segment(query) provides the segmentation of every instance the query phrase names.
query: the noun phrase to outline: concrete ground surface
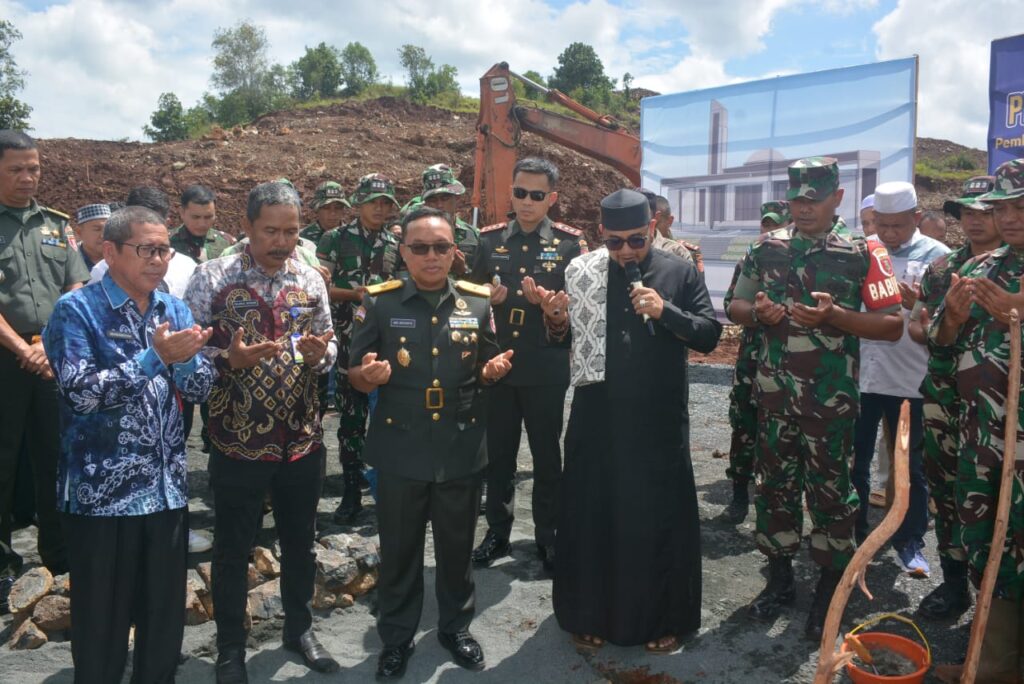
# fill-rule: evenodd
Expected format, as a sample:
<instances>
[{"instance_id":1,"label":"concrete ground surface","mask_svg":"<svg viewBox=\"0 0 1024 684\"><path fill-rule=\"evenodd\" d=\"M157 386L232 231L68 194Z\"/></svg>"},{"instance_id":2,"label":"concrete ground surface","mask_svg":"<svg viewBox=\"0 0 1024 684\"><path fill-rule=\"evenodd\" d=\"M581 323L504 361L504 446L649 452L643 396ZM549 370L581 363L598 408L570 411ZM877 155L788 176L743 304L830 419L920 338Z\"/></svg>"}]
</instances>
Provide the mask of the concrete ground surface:
<instances>
[{"instance_id":1,"label":"concrete ground surface","mask_svg":"<svg viewBox=\"0 0 1024 684\"><path fill-rule=\"evenodd\" d=\"M803 627L818 572L804 552L796 560L796 572L802 588L796 603L772 625L748 621L744 608L764 586L766 564L753 542L753 508L746 522L736 528L717 519L731 498L731 486L724 476L727 460L713 454L729 452L727 408L732 368L717 366L694 366L691 371L691 440L702 527L703 601L701 630L676 653L665 656L647 655L642 648L606 647L591 657L578 655L552 613L550 580L546 578L536 555L530 511L531 461L526 439L522 440L512 556L476 573L477 614L471 630L484 647L488 666L480 673L467 672L454 665L436 639L437 610L433 595L433 547L427 534L426 600L415 652L403 682L519 682L647 684L702 683L706 684L763 683L811 683L817 660L817 645L803 640ZM381 645L375 629L375 591L348 608L316 615L315 627L320 639L343 666L338 675L312 673L280 646L281 620L257 622L251 634L248 665L251 682L372 682ZM875 614L893 611L913 616L920 599L940 581L934 534L928 532L926 555L933 568L932 579L916 580L902 573L891 549L880 554L868 573L867 582L876 597L872 603L855 593L845 615L844 631ZM0 646L0 683L61 684L73 682L70 642L49 643L34 651L13 651ZM178 683L213 682L214 622L186 628L183 651L188 657L178 670ZM198 416L189 451L192 528L210 532L213 522L205 456L199 451ZM934 662L956 661L964 656L972 610L951 625L917 620L932 645ZM320 507L320 528L324 535L342 530L330 520L341 493L340 468L337 461L336 418L328 417L325 428L328 445L328 477ZM16 548L35 563L34 527L16 532ZM375 535L373 506L369 497L354 530L363 535ZM275 537L269 516L258 542L270 547ZM210 557L210 553L189 556L190 567ZM902 625L893 624L885 630L909 635ZM481 517L477 537L482 538L486 525ZM0 626L6 631L12 618L5 616ZM850 681L842 674L835 681Z\"/></svg>"}]
</instances>

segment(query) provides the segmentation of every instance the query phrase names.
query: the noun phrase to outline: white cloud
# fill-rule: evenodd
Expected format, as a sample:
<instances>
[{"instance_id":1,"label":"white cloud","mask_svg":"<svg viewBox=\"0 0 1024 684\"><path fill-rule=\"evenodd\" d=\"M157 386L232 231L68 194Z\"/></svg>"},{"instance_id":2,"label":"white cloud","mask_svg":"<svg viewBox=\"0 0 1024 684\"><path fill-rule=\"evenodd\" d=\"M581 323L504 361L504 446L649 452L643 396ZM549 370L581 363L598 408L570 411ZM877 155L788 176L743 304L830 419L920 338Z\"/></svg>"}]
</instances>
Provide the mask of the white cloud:
<instances>
[{"instance_id":1,"label":"white cloud","mask_svg":"<svg viewBox=\"0 0 1024 684\"><path fill-rule=\"evenodd\" d=\"M989 0L983 3L925 0L900 0L896 8L872 27L877 38L877 55L880 60L902 58L915 54L919 55L919 91L918 136L947 139L977 148L985 149L989 114L988 99L990 43L993 39L1024 32L1024 17L1019 0Z\"/></svg>"}]
</instances>

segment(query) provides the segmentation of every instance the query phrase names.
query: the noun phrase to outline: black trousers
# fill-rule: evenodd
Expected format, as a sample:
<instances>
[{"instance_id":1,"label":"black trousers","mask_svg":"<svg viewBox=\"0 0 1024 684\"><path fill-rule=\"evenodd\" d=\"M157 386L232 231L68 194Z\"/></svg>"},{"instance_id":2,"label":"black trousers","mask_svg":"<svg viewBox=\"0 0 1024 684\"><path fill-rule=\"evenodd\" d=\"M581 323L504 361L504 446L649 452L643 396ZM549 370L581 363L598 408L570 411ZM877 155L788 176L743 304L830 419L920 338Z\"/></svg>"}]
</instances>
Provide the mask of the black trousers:
<instances>
[{"instance_id":1,"label":"black trousers","mask_svg":"<svg viewBox=\"0 0 1024 684\"><path fill-rule=\"evenodd\" d=\"M423 559L426 523L432 524L436 563L435 591L439 609L439 632L452 633L468 628L475 612L475 595L471 559L480 494L480 479L478 474L441 483L414 480L378 471L377 508L381 555L380 578L378 585L378 634L386 647L403 645L414 637L420 621L424 593L423 580Z\"/></svg>"},{"instance_id":2,"label":"black trousers","mask_svg":"<svg viewBox=\"0 0 1024 684\"><path fill-rule=\"evenodd\" d=\"M0 542L9 548L11 541L14 495L19 455L23 448L28 452L32 465L38 526L38 550L44 565L54 574L67 572L67 553L57 507L56 485L60 438L58 392L56 382L21 369L14 354L5 348L0 347ZM0 559L1 571L4 560Z\"/></svg>"},{"instance_id":3,"label":"black trousers","mask_svg":"<svg viewBox=\"0 0 1024 684\"><path fill-rule=\"evenodd\" d=\"M184 632L187 535L187 508L138 516L104 517L63 514L70 564L72 625L71 632L75 684L120 684L126 663L130 626L135 625L132 684L160 684L174 682Z\"/></svg>"},{"instance_id":4,"label":"black trousers","mask_svg":"<svg viewBox=\"0 0 1024 684\"><path fill-rule=\"evenodd\" d=\"M285 613L284 636L285 640L296 640L312 626L311 603L316 572L314 550L316 514L322 486L324 451L322 447L298 460L286 463L241 461L226 456L215 447L211 448L209 467L214 497L215 518L212 569L212 597L214 602L218 649L244 647L246 640L244 621L247 598L247 575L250 551L254 542L266 491L270 490L277 532L281 548L281 595Z\"/></svg>"},{"instance_id":5,"label":"black trousers","mask_svg":"<svg viewBox=\"0 0 1024 684\"><path fill-rule=\"evenodd\" d=\"M183 431L184 439L187 440L190 435L194 420L194 408L197 404L182 400ZM199 404L200 412L200 416L202 421L201 436L204 443L209 440L208 426L209 418L209 409L207 401Z\"/></svg>"},{"instance_id":6,"label":"black trousers","mask_svg":"<svg viewBox=\"0 0 1024 684\"><path fill-rule=\"evenodd\" d=\"M500 383L489 389L487 416L487 445L488 451L486 519L490 530L506 540L510 536L514 515L515 478L522 426L524 422L534 466L532 504L536 543L548 547L554 547L558 510L558 497L562 468L560 444L566 387L562 385L514 386Z\"/></svg>"}]
</instances>

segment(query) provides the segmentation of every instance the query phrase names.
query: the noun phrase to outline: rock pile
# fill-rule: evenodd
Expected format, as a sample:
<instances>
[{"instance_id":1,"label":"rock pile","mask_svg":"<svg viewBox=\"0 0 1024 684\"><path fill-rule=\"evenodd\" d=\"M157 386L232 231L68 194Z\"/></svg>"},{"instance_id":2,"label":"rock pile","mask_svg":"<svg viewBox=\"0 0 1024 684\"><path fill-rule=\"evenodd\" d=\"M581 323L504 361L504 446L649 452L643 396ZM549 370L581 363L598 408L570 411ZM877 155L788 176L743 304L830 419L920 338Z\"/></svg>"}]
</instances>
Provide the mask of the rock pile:
<instances>
[{"instance_id":1,"label":"rock pile","mask_svg":"<svg viewBox=\"0 0 1024 684\"><path fill-rule=\"evenodd\" d=\"M68 574L53 577L44 566L30 570L20 577L11 589L10 608L15 620L8 642L9 649L35 649L52 640L65 640L71 625L70 583ZM323 610L350 607L355 600L375 588L378 579L379 551L374 539L344 534L334 534L322 537L314 547L317 571L313 602L314 609ZM283 605L280 593L280 550L276 543L273 550L262 547L255 548L248 572L247 628L252 621L283 617ZM186 581L186 625L202 624L213 618L215 609L211 593L211 563L204 562L189 570Z\"/></svg>"}]
</instances>

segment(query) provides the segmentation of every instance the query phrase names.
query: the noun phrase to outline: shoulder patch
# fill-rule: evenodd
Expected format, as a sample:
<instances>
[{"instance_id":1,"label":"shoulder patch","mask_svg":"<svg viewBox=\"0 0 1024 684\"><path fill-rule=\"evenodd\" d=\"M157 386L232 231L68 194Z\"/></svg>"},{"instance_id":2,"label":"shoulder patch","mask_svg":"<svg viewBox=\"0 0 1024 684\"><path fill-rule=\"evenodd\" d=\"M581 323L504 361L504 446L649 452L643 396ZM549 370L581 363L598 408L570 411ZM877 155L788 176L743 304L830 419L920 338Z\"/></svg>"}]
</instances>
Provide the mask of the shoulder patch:
<instances>
[{"instance_id":1,"label":"shoulder patch","mask_svg":"<svg viewBox=\"0 0 1024 684\"><path fill-rule=\"evenodd\" d=\"M490 298L490 290L488 287L467 281L463 280L459 280L455 282L456 288L463 292L483 297Z\"/></svg>"},{"instance_id":2,"label":"shoulder patch","mask_svg":"<svg viewBox=\"0 0 1024 684\"><path fill-rule=\"evenodd\" d=\"M481 228L479 232L483 233L489 232L506 229L508 223L497 223L499 224L494 224Z\"/></svg>"},{"instance_id":3,"label":"shoulder patch","mask_svg":"<svg viewBox=\"0 0 1024 684\"><path fill-rule=\"evenodd\" d=\"M44 211L59 217L67 221L70 221L70 216L60 211L53 208L47 207L41 207L43 211Z\"/></svg>"},{"instance_id":4,"label":"shoulder patch","mask_svg":"<svg viewBox=\"0 0 1024 684\"><path fill-rule=\"evenodd\" d=\"M390 291L402 288L404 285L404 281L400 279L393 279L377 284L368 286L366 289L367 294L374 296Z\"/></svg>"},{"instance_id":5,"label":"shoulder patch","mask_svg":"<svg viewBox=\"0 0 1024 684\"><path fill-rule=\"evenodd\" d=\"M568 234L578 237L583 235L583 231L579 229L561 223L552 223L552 227Z\"/></svg>"}]
</instances>

